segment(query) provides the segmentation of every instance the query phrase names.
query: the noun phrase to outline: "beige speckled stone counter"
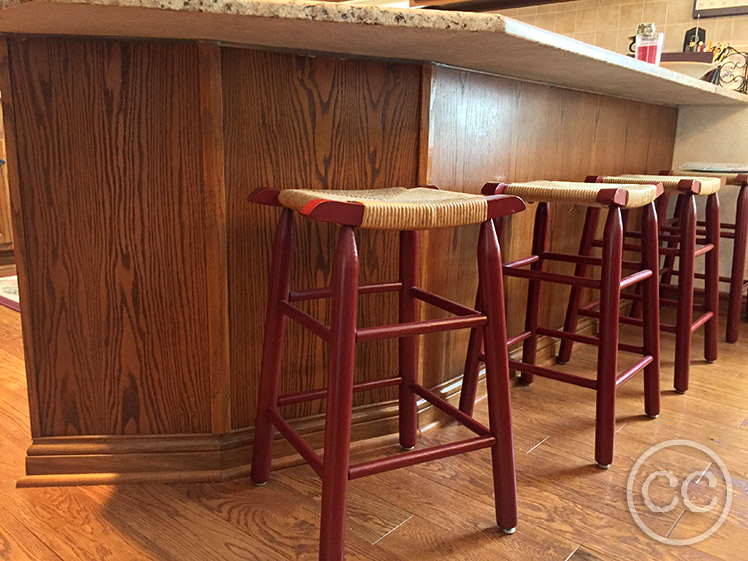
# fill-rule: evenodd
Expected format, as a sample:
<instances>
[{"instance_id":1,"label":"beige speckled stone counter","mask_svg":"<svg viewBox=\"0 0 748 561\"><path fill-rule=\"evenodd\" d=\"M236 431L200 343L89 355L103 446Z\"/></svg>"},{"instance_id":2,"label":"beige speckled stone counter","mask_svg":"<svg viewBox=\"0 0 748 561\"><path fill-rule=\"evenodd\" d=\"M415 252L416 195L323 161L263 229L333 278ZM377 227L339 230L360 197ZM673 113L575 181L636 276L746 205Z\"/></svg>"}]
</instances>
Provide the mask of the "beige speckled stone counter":
<instances>
[{"instance_id":1,"label":"beige speckled stone counter","mask_svg":"<svg viewBox=\"0 0 748 561\"><path fill-rule=\"evenodd\" d=\"M729 92L712 85L498 15L420 10L403 10L314 2L290 2L235 0L3 0L0 4L0 32L14 33L214 40L257 47L389 59L433 62L626 98L668 105L713 105L746 103L748 96Z\"/></svg>"}]
</instances>

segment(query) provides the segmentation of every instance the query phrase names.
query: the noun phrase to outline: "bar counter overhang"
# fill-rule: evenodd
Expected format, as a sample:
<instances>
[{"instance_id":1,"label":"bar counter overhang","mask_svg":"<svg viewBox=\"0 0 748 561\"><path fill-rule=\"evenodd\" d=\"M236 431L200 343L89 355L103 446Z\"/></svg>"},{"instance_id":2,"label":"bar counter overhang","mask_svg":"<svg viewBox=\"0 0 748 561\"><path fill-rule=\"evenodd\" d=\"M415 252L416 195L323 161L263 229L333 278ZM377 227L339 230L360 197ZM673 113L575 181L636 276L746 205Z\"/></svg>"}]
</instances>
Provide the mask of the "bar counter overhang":
<instances>
[{"instance_id":1,"label":"bar counter overhang","mask_svg":"<svg viewBox=\"0 0 748 561\"><path fill-rule=\"evenodd\" d=\"M679 110L693 105L746 115L747 97L496 15L382 9L309 2L216 2L0 1L0 75L21 299L32 439L23 486L144 481L216 481L248 474L267 289L267 273L275 212L250 205L246 197L255 187L353 189L434 184L442 188L475 193L489 180L582 179L586 174L655 173L672 166ZM420 285L468 305L476 291L475 234L446 230L428 233ZM457 400L468 332L424 336L419 361L419 384ZM320 341L292 326L286 348L283 394L324 386L325 356ZM353 440L396 440L395 387L357 393ZM314 278L294 276L295 289L328 284L335 228L299 222L297 262L316 272ZM397 237L385 232L360 232L361 283L397 281ZM361 343L357 350L358 381L389 377L398 369L396 341ZM314 447L321 446L323 402L292 404L283 413ZM571 253L577 248L581 208L553 215L550 251ZM391 293L361 296L359 326L396 323ZM506 258L529 253L532 211L514 217L502 243ZM519 279L506 279L509 334L520 332L527 288ZM541 323L561 326L567 293L545 291ZM420 427L429 428L441 418L425 402L420 406ZM277 443L278 465L297 461L286 444ZM306 311L326 321L326 305L308 302ZM449 252L461 265L445 270L437 256ZM551 339L541 343L540 356L554 352ZM421 317L439 317L425 307Z\"/></svg>"}]
</instances>

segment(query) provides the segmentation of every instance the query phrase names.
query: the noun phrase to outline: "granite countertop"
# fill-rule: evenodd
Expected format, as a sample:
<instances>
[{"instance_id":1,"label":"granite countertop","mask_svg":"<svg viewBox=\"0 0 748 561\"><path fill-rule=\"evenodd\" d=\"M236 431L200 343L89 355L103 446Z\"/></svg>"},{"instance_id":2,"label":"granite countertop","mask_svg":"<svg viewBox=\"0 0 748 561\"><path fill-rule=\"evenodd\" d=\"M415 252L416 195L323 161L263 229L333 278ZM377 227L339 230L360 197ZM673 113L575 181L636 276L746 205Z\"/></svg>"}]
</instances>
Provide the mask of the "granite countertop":
<instances>
[{"instance_id":1,"label":"granite countertop","mask_svg":"<svg viewBox=\"0 0 748 561\"><path fill-rule=\"evenodd\" d=\"M0 32L8 33L150 38L195 39L307 53L327 53L345 56L438 63L581 90L667 105L741 105L748 102L748 97L686 76L494 14L382 8L308 1L246 0L0 0Z\"/></svg>"}]
</instances>

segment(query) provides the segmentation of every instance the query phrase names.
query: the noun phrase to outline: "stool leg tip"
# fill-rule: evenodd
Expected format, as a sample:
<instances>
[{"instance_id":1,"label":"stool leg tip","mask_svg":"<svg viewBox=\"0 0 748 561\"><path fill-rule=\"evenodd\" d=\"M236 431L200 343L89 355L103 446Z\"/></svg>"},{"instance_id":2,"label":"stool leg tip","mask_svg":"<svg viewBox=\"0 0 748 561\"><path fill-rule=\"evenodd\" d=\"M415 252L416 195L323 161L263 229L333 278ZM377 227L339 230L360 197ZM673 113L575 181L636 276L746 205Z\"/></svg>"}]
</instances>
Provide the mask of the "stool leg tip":
<instances>
[{"instance_id":1,"label":"stool leg tip","mask_svg":"<svg viewBox=\"0 0 748 561\"><path fill-rule=\"evenodd\" d=\"M402 450L405 451L411 451L415 449L415 446L411 446L407 447L405 446L401 446Z\"/></svg>"},{"instance_id":2,"label":"stool leg tip","mask_svg":"<svg viewBox=\"0 0 748 561\"><path fill-rule=\"evenodd\" d=\"M648 414L646 414L646 418L647 417L650 419L657 419L659 416L659 414L652 415Z\"/></svg>"},{"instance_id":3,"label":"stool leg tip","mask_svg":"<svg viewBox=\"0 0 748 561\"><path fill-rule=\"evenodd\" d=\"M675 393L680 395L684 395L686 392L685 390L681 390L675 389Z\"/></svg>"},{"instance_id":4,"label":"stool leg tip","mask_svg":"<svg viewBox=\"0 0 748 561\"><path fill-rule=\"evenodd\" d=\"M556 363L560 365L564 365L568 364L568 361L561 360L561 359L557 357L556 359Z\"/></svg>"},{"instance_id":5,"label":"stool leg tip","mask_svg":"<svg viewBox=\"0 0 748 561\"><path fill-rule=\"evenodd\" d=\"M610 468L611 464L606 464L596 463L597 467L601 469L606 470Z\"/></svg>"},{"instance_id":6,"label":"stool leg tip","mask_svg":"<svg viewBox=\"0 0 748 561\"><path fill-rule=\"evenodd\" d=\"M267 486L268 481L258 482L252 481L253 485L257 487L264 487L266 484Z\"/></svg>"},{"instance_id":7,"label":"stool leg tip","mask_svg":"<svg viewBox=\"0 0 748 561\"><path fill-rule=\"evenodd\" d=\"M715 362L715 360L706 360L706 363L709 364L714 364Z\"/></svg>"},{"instance_id":8,"label":"stool leg tip","mask_svg":"<svg viewBox=\"0 0 748 561\"><path fill-rule=\"evenodd\" d=\"M512 527L514 528L505 529L507 528L501 528L501 531L505 534L510 535L515 533L516 531L516 527Z\"/></svg>"}]
</instances>

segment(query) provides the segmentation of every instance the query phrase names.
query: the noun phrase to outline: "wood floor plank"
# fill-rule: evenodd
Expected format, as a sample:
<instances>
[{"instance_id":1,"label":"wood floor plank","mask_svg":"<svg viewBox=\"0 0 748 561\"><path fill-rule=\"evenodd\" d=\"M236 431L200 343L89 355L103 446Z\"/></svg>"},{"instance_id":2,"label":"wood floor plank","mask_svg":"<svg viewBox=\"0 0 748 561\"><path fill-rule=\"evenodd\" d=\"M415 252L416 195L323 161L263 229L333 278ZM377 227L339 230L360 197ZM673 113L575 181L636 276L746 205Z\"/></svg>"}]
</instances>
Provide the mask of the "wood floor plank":
<instances>
[{"instance_id":1,"label":"wood floor plank","mask_svg":"<svg viewBox=\"0 0 748 561\"><path fill-rule=\"evenodd\" d=\"M54 551L10 512L6 510L0 518L0 560L5 561L59 561L63 559Z\"/></svg>"},{"instance_id":2,"label":"wood floor plank","mask_svg":"<svg viewBox=\"0 0 748 561\"><path fill-rule=\"evenodd\" d=\"M700 334L694 344L691 389L683 396L669 391L672 380L672 341L663 336L662 414L658 420L644 419L641 376L624 385L618 392L616 458L611 470L603 471L593 466L595 392L540 378L532 386L512 388L520 521L515 535L505 537L495 527L489 457L485 450L351 482L347 549L349 561L484 561L491 558L524 561L619 561L635 559L660 559L670 561L744 561L748 529L748 369L743 350L748 342L748 324L741 324L741 344L721 345L719 362L707 366L700 358ZM19 314L0 307L0 506L0 561L72 561L105 560L162 561L315 560L319 527L320 480L306 465L273 472L269 485L258 489L245 479L225 483L72 488L16 489L13 481L23 474L25 450L30 441ZM691 439L711 447L728 465L734 488L732 509L723 526L710 538L694 546L672 547L653 541L633 523L625 496L629 471L641 454L655 443L680 438ZM659 532L688 537L710 522L707 517L685 511L680 507L663 515L643 514L645 522ZM681 477L688 470L707 469L708 461L696 452L678 448L666 451L657 461ZM417 444L422 447L469 436L463 427L449 425L431 432ZM592 376L596 351L579 345L567 370ZM378 450L356 452L355 462L399 450L391 445ZM663 503L669 498L667 487L652 487L652 498ZM696 501L709 501L708 488L691 488ZM476 406L476 418L486 422L485 399Z\"/></svg>"}]
</instances>

